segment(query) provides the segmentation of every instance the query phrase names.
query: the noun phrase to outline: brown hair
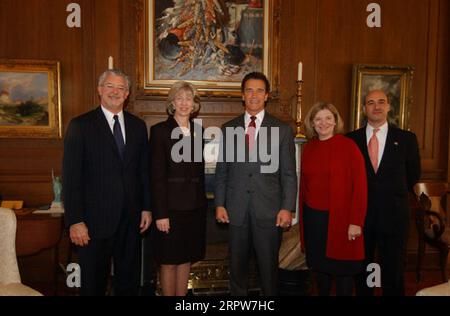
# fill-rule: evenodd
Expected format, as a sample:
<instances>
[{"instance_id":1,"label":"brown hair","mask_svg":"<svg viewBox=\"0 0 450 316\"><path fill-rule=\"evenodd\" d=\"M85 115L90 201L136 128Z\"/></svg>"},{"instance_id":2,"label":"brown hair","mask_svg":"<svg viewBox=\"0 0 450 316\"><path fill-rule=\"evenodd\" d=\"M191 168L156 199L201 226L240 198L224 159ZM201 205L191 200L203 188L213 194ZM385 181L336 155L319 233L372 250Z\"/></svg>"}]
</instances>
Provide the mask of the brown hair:
<instances>
[{"instance_id":1,"label":"brown hair","mask_svg":"<svg viewBox=\"0 0 450 316\"><path fill-rule=\"evenodd\" d=\"M344 128L344 124L342 119L337 109L333 104L320 101L314 104L313 106L308 112L305 118L304 125L305 123L306 136L310 139L314 138L319 136L315 130L313 122L315 117L319 111L324 110L329 110L334 116L336 123L334 130L334 134L338 134L343 133Z\"/></svg>"},{"instance_id":2,"label":"brown hair","mask_svg":"<svg viewBox=\"0 0 450 316\"><path fill-rule=\"evenodd\" d=\"M265 86L266 93L270 93L270 85L269 81L265 75L263 73L259 72L250 72L252 73L248 73L243 79L241 83L241 91L244 92L245 90L245 85L247 81L251 79L260 80L264 82Z\"/></svg>"}]
</instances>

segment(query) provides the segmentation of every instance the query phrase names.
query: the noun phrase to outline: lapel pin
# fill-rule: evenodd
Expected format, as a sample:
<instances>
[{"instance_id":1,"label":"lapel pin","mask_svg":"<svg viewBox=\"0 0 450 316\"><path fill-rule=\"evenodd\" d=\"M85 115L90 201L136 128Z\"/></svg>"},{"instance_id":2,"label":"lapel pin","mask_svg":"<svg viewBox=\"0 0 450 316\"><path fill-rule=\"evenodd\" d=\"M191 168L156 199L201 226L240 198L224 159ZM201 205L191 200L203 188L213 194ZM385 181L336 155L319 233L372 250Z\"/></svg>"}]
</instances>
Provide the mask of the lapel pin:
<instances>
[{"instance_id":1,"label":"lapel pin","mask_svg":"<svg viewBox=\"0 0 450 316\"><path fill-rule=\"evenodd\" d=\"M398 142L394 142L394 145L397 146L400 144Z\"/></svg>"}]
</instances>

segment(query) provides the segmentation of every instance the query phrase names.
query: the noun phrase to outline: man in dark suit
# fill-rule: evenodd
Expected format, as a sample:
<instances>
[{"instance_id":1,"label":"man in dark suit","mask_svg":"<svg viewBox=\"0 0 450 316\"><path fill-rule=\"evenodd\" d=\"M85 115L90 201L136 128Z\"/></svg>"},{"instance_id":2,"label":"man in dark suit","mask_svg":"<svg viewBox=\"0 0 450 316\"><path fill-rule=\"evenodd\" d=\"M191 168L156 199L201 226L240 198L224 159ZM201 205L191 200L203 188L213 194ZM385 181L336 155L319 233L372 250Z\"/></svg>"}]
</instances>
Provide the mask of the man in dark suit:
<instances>
[{"instance_id":1,"label":"man in dark suit","mask_svg":"<svg viewBox=\"0 0 450 316\"><path fill-rule=\"evenodd\" d=\"M124 111L123 104L129 94L130 80L121 70L107 70L99 77L98 88L101 104L98 108L75 118L69 123L64 142L63 177L64 202L66 223L70 229L70 239L78 248L79 259L81 270L81 295L104 295L112 257L114 274L113 289L115 295L134 295L138 294L139 278L139 255L140 233L144 232L151 224L151 214L149 210L149 187L147 131L145 123L140 119Z\"/></svg>"},{"instance_id":2,"label":"man in dark suit","mask_svg":"<svg viewBox=\"0 0 450 316\"><path fill-rule=\"evenodd\" d=\"M278 254L281 241L282 229L290 226L292 218L291 212L295 210L297 186L294 139L291 128L265 111L265 106L270 89L268 79L262 73L250 73L243 80L241 87L245 113L225 124L222 129L221 153L216 167L215 190L216 218L220 223L229 223L230 271L230 289L232 295L248 295L248 260L250 248L254 248L259 269L260 283L263 295L277 295ZM271 160L264 158L265 148Z\"/></svg>"},{"instance_id":3,"label":"man in dark suit","mask_svg":"<svg viewBox=\"0 0 450 316\"><path fill-rule=\"evenodd\" d=\"M385 296L399 296L404 295L404 269L407 237L409 225L410 211L408 197L408 192L412 192L414 186L420 178L421 169L417 138L414 133L402 130L388 123L387 118L391 108L386 94L380 90L374 90L369 92L365 99L364 110L367 120L366 126L348 134L357 144L365 158L368 183L368 206L364 230L366 258L366 266L375 262L375 251L377 250L381 271L381 286ZM357 295L369 296L374 294L374 288L368 286L367 279L371 271L358 277L356 284Z\"/></svg>"}]
</instances>

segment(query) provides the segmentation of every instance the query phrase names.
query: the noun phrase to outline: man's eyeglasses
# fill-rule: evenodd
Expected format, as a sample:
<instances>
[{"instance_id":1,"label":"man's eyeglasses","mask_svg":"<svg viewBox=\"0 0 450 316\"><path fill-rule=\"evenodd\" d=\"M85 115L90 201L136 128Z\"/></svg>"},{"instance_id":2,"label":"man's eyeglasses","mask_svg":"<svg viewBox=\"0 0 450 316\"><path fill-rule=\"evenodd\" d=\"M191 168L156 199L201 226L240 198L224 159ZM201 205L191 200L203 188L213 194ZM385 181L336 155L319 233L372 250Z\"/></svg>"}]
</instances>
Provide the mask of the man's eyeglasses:
<instances>
[{"instance_id":1,"label":"man's eyeglasses","mask_svg":"<svg viewBox=\"0 0 450 316\"><path fill-rule=\"evenodd\" d=\"M125 86L116 86L112 84L107 83L109 84L104 84L103 86L111 90L116 89L120 91L120 92L124 92L128 90Z\"/></svg>"}]
</instances>

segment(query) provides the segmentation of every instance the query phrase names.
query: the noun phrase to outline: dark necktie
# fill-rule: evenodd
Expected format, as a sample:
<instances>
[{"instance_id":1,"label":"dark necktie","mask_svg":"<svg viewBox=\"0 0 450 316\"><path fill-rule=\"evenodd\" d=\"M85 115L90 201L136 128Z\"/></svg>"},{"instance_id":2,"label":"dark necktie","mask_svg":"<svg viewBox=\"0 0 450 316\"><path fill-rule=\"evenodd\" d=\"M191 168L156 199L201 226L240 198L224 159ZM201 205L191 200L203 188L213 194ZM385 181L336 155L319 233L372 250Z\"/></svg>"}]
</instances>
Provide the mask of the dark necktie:
<instances>
[{"instance_id":1,"label":"dark necktie","mask_svg":"<svg viewBox=\"0 0 450 316\"><path fill-rule=\"evenodd\" d=\"M255 123L256 117L257 116L251 116L250 118L251 120L248 125L248 128L245 136L246 138L246 143L248 147L249 151L251 151L253 147L255 141L256 125L256 121Z\"/></svg>"},{"instance_id":2,"label":"dark necktie","mask_svg":"<svg viewBox=\"0 0 450 316\"><path fill-rule=\"evenodd\" d=\"M113 133L118 150L121 158L123 159L124 152L125 148L125 145L123 136L120 123L118 117L118 115L114 115L114 120Z\"/></svg>"}]
</instances>

